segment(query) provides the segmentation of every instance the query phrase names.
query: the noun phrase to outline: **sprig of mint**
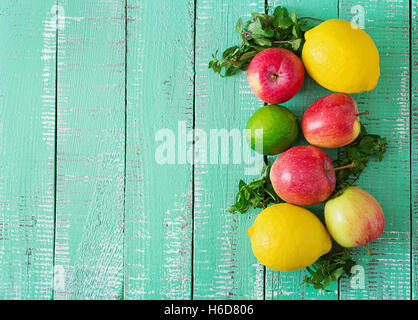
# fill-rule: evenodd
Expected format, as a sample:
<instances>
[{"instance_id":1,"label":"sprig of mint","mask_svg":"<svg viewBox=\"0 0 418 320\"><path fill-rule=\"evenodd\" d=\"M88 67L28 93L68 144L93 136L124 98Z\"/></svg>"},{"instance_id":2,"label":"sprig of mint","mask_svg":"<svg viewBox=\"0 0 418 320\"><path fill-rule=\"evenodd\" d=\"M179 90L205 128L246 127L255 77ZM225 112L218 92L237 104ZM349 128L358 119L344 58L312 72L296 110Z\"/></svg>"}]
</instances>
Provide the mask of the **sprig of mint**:
<instances>
[{"instance_id":1,"label":"sprig of mint","mask_svg":"<svg viewBox=\"0 0 418 320\"><path fill-rule=\"evenodd\" d=\"M353 167L342 170L336 171L336 187L332 197L338 196L341 192L341 190L354 184L360 177L360 176L366 167L371 157L377 157L379 161L382 161L387 145L386 138L378 135L368 134L366 129L362 124L360 133L355 141L342 150L342 158L334 161L334 167L338 167L354 163Z\"/></svg>"},{"instance_id":2,"label":"sprig of mint","mask_svg":"<svg viewBox=\"0 0 418 320\"><path fill-rule=\"evenodd\" d=\"M263 171L261 177L258 178L247 184L242 180L240 180L236 197L235 202L232 206L227 209L227 211L235 214L238 213L244 213L248 211L250 207L257 208L266 208L270 204L283 202L275 192L271 183L269 176L272 163L271 163L264 166Z\"/></svg>"},{"instance_id":3,"label":"sprig of mint","mask_svg":"<svg viewBox=\"0 0 418 320\"><path fill-rule=\"evenodd\" d=\"M349 277L352 275L351 270L356 263L350 256L349 251L334 242L332 248L329 252L318 259L315 263L308 267L306 267L308 274L304 276L303 284L312 285L314 289L318 289L327 292L331 292L332 290L327 289L328 286L342 277Z\"/></svg>"},{"instance_id":4,"label":"sprig of mint","mask_svg":"<svg viewBox=\"0 0 418 320\"><path fill-rule=\"evenodd\" d=\"M242 18L239 19L234 30L241 36L242 41L240 45L235 45L225 50L220 58L217 57L219 49L214 53L208 67L223 77L227 77L235 74L240 70L245 71L254 56L262 50L273 47L281 47L292 51L300 56L302 46L304 39L304 33L313 27L312 20L323 21L319 19L308 17L297 18L295 12L290 12L285 8L277 6L271 15L264 13L252 13L252 20L248 20L244 22Z\"/></svg>"}]
</instances>

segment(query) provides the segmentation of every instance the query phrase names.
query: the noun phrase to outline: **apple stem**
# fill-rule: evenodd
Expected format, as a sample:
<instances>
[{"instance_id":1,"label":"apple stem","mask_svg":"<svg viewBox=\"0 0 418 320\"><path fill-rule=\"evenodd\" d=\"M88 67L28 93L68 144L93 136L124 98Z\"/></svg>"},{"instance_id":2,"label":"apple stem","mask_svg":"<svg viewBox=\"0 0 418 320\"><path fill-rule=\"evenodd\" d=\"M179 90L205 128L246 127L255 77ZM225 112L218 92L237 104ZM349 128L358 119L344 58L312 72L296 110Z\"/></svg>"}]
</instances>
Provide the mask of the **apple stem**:
<instances>
[{"instance_id":1,"label":"apple stem","mask_svg":"<svg viewBox=\"0 0 418 320\"><path fill-rule=\"evenodd\" d=\"M271 76L272 79L275 80L279 77L279 75L275 73L274 72Z\"/></svg>"},{"instance_id":2,"label":"apple stem","mask_svg":"<svg viewBox=\"0 0 418 320\"><path fill-rule=\"evenodd\" d=\"M355 166L355 164L353 161L352 163L347 165L335 168L329 169L326 171L336 171L348 168L351 168Z\"/></svg>"},{"instance_id":3,"label":"apple stem","mask_svg":"<svg viewBox=\"0 0 418 320\"><path fill-rule=\"evenodd\" d=\"M360 113L356 114L356 116L361 116L370 114L370 112L368 111L367 111Z\"/></svg>"},{"instance_id":4,"label":"apple stem","mask_svg":"<svg viewBox=\"0 0 418 320\"><path fill-rule=\"evenodd\" d=\"M367 251L370 256L373 256L373 254L369 248L367 244L364 245Z\"/></svg>"}]
</instances>

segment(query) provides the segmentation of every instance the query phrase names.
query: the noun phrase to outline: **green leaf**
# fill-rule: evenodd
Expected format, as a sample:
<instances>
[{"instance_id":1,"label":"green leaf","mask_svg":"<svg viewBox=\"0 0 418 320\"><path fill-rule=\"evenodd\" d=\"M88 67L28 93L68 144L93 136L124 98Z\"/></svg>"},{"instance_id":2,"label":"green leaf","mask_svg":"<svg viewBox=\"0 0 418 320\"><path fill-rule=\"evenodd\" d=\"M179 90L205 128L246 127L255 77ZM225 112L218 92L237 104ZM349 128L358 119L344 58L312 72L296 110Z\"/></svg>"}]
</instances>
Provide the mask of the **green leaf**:
<instances>
[{"instance_id":1,"label":"green leaf","mask_svg":"<svg viewBox=\"0 0 418 320\"><path fill-rule=\"evenodd\" d=\"M334 242L331 251L317 260L312 266L306 268L308 273L305 277L303 282L308 285L312 285L315 289L323 290L328 292L327 287L342 277L347 277L351 276L351 269L356 263L350 256L348 250L335 243Z\"/></svg>"},{"instance_id":2,"label":"green leaf","mask_svg":"<svg viewBox=\"0 0 418 320\"><path fill-rule=\"evenodd\" d=\"M306 23L302 23L300 26L300 30L303 32L305 32L311 29L313 27L308 26Z\"/></svg>"},{"instance_id":3,"label":"green leaf","mask_svg":"<svg viewBox=\"0 0 418 320\"><path fill-rule=\"evenodd\" d=\"M252 33L255 31L253 30L262 30L263 28L263 27L259 18L258 18L253 21L255 22L251 22L248 27L248 31Z\"/></svg>"},{"instance_id":4,"label":"green leaf","mask_svg":"<svg viewBox=\"0 0 418 320\"><path fill-rule=\"evenodd\" d=\"M255 41L252 41L252 43L250 45L251 48L257 50L257 51L261 51L267 48L264 47L259 45L258 45L254 43L253 42Z\"/></svg>"},{"instance_id":5,"label":"green leaf","mask_svg":"<svg viewBox=\"0 0 418 320\"><path fill-rule=\"evenodd\" d=\"M239 183L239 190L243 189L246 185L246 183L242 180L240 180Z\"/></svg>"},{"instance_id":6,"label":"green leaf","mask_svg":"<svg viewBox=\"0 0 418 320\"><path fill-rule=\"evenodd\" d=\"M247 202L250 198L251 194L248 190L249 189L244 189L243 191L243 195L246 201L247 199Z\"/></svg>"},{"instance_id":7,"label":"green leaf","mask_svg":"<svg viewBox=\"0 0 418 320\"><path fill-rule=\"evenodd\" d=\"M264 31L264 35L269 38L273 37L274 35L274 30L270 29L268 29Z\"/></svg>"},{"instance_id":8,"label":"green leaf","mask_svg":"<svg viewBox=\"0 0 418 320\"><path fill-rule=\"evenodd\" d=\"M298 39L291 42L292 49L296 51L299 50L302 40L300 39Z\"/></svg>"},{"instance_id":9,"label":"green leaf","mask_svg":"<svg viewBox=\"0 0 418 320\"><path fill-rule=\"evenodd\" d=\"M239 18L239 19L236 25L235 30L236 32L240 34L244 31L243 27L242 18Z\"/></svg>"},{"instance_id":10,"label":"green leaf","mask_svg":"<svg viewBox=\"0 0 418 320\"><path fill-rule=\"evenodd\" d=\"M266 47L270 47L272 44L272 42L266 38L254 38L254 40L258 45Z\"/></svg>"},{"instance_id":11,"label":"green leaf","mask_svg":"<svg viewBox=\"0 0 418 320\"><path fill-rule=\"evenodd\" d=\"M227 209L228 212L235 213L244 213L248 211L250 207L257 208L262 208L266 207L270 204L276 203L280 203L283 201L275 193L272 186L269 176L270 169L272 164L270 163L265 167L261 177L252 181L248 185L242 180L239 181L238 188L238 192L235 199L235 203Z\"/></svg>"},{"instance_id":12,"label":"green leaf","mask_svg":"<svg viewBox=\"0 0 418 320\"><path fill-rule=\"evenodd\" d=\"M263 180L256 180L252 182L248 185L249 187L250 188L255 189L264 185L265 181Z\"/></svg>"},{"instance_id":13,"label":"green leaf","mask_svg":"<svg viewBox=\"0 0 418 320\"><path fill-rule=\"evenodd\" d=\"M278 6L274 9L273 14L273 15L277 16L281 16L288 15L288 10L286 8L279 6Z\"/></svg>"},{"instance_id":14,"label":"green leaf","mask_svg":"<svg viewBox=\"0 0 418 320\"><path fill-rule=\"evenodd\" d=\"M269 15L264 13L251 13L251 17L252 16L254 20L258 20L264 25L266 24L269 18Z\"/></svg>"},{"instance_id":15,"label":"green leaf","mask_svg":"<svg viewBox=\"0 0 418 320\"><path fill-rule=\"evenodd\" d=\"M289 17L293 23L297 23L297 19L296 14L295 12L291 12L289 15Z\"/></svg>"},{"instance_id":16,"label":"green leaf","mask_svg":"<svg viewBox=\"0 0 418 320\"><path fill-rule=\"evenodd\" d=\"M252 33L252 37L255 39L261 37L266 37L267 35L266 31L260 28L257 28L253 29Z\"/></svg>"},{"instance_id":17,"label":"green leaf","mask_svg":"<svg viewBox=\"0 0 418 320\"><path fill-rule=\"evenodd\" d=\"M298 26L293 26L292 29L292 34L295 39L298 39L299 38L299 34L300 28L299 30Z\"/></svg>"},{"instance_id":18,"label":"green leaf","mask_svg":"<svg viewBox=\"0 0 418 320\"><path fill-rule=\"evenodd\" d=\"M286 29L290 27L293 23L291 19L287 16L283 16L285 17L280 17L279 20L279 27L282 29Z\"/></svg>"},{"instance_id":19,"label":"green leaf","mask_svg":"<svg viewBox=\"0 0 418 320\"><path fill-rule=\"evenodd\" d=\"M225 50L222 56L224 60L230 56L234 55L238 52L239 48L240 47L234 46L231 47Z\"/></svg>"},{"instance_id":20,"label":"green leaf","mask_svg":"<svg viewBox=\"0 0 418 320\"><path fill-rule=\"evenodd\" d=\"M247 52L242 55L241 56L239 60L242 61L250 59L254 57L258 52L259 51L251 51Z\"/></svg>"},{"instance_id":21,"label":"green leaf","mask_svg":"<svg viewBox=\"0 0 418 320\"><path fill-rule=\"evenodd\" d=\"M224 77L226 77L231 76L235 74L239 71L240 71L240 68L235 66L231 66L227 68L225 72Z\"/></svg>"}]
</instances>

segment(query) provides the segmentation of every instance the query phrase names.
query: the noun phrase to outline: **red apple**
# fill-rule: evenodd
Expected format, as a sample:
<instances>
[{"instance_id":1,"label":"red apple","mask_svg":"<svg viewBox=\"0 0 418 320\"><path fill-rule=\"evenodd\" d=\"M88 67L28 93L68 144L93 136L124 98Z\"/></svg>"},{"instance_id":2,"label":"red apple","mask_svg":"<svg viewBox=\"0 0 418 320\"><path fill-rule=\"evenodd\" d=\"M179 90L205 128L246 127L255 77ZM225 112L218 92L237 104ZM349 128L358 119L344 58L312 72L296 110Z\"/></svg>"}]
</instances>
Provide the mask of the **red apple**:
<instances>
[{"instance_id":1,"label":"red apple","mask_svg":"<svg viewBox=\"0 0 418 320\"><path fill-rule=\"evenodd\" d=\"M328 155L323 151L313 146L296 146L284 152L276 159L271 168L270 173L270 177L274 190L281 199L289 203L297 205L313 205L324 201L331 195L335 188L336 182L336 178L332 161Z\"/></svg>"},{"instance_id":2,"label":"red apple","mask_svg":"<svg viewBox=\"0 0 418 320\"><path fill-rule=\"evenodd\" d=\"M322 98L313 103L304 113L301 123L302 130L306 140L312 145L324 148L336 148L344 146L354 141L360 133L360 123L357 105L354 99L346 93L333 93Z\"/></svg>"},{"instance_id":3,"label":"red apple","mask_svg":"<svg viewBox=\"0 0 418 320\"><path fill-rule=\"evenodd\" d=\"M279 104L287 101L294 97L301 87L304 79L304 66L300 59L290 51L282 48L269 48L260 52L254 57L249 65L247 73L247 78L250 86L255 95L265 102L272 104Z\"/></svg>"},{"instance_id":4,"label":"red apple","mask_svg":"<svg viewBox=\"0 0 418 320\"><path fill-rule=\"evenodd\" d=\"M325 220L328 230L335 241L344 247L355 247L364 245L378 238L383 232L385 224L385 218L381 207L375 198L365 191L357 187L352 186L343 190L342 194L335 198L328 200L325 206Z\"/></svg>"}]
</instances>

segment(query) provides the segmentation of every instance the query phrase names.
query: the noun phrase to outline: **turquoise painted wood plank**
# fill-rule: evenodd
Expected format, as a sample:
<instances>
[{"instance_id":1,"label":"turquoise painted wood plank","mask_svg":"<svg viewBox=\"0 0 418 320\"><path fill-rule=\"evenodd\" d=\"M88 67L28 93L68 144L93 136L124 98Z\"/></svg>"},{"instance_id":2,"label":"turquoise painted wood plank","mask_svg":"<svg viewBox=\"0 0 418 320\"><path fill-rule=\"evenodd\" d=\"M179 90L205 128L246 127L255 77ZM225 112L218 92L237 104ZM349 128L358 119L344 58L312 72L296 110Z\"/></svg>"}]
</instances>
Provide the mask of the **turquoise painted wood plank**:
<instances>
[{"instance_id":1,"label":"turquoise painted wood plank","mask_svg":"<svg viewBox=\"0 0 418 320\"><path fill-rule=\"evenodd\" d=\"M380 203L385 214L386 224L384 234L377 240L368 246L374 254L371 258L363 247L353 251L355 259L365 272L364 289L359 281L353 288L350 281L341 281L340 299L409 299L411 294L411 262L410 247L411 243L410 198L410 104L409 65L410 61L409 38L409 1L387 0L377 2L340 0L340 17L350 21L353 8L363 8L365 15L365 29L374 40L380 52L381 66L381 77L375 91L353 95L359 106L360 111L370 110L370 115L364 117L364 122L370 132L386 136L388 141L388 149L382 163L372 162L366 170L357 184L372 194ZM357 272L357 277L361 277L361 273Z\"/></svg>"},{"instance_id":2,"label":"turquoise painted wood plank","mask_svg":"<svg viewBox=\"0 0 418 320\"><path fill-rule=\"evenodd\" d=\"M411 3L411 45L411 78L411 122L412 126L411 131L411 170L412 177L411 181L412 193L411 203L412 211L411 231L412 251L412 299L417 300L418 298L418 218L418 140L418 8L418 1L414 0Z\"/></svg>"},{"instance_id":3,"label":"turquoise painted wood plank","mask_svg":"<svg viewBox=\"0 0 418 320\"><path fill-rule=\"evenodd\" d=\"M326 293L308 287L302 282L306 273L305 269L299 271L289 272L278 272L267 269L266 278L266 299L281 299L285 300L314 299L324 299L329 300L338 298L338 288L337 284L332 285L329 289L335 292ZM291 0L289 1L269 1L270 12L278 5L285 7L290 11L294 11L300 17L306 16L313 17L325 20L338 17L338 0L296 0L298 1ZM287 107L296 114L300 122L304 112L313 102L331 92L323 88L316 83L305 73L305 80L300 92L291 100L283 105ZM323 204L314 206L305 207L310 210L323 220ZM337 150L325 150L333 160L337 158ZM298 144L308 144L300 131Z\"/></svg>"},{"instance_id":4,"label":"turquoise painted wood plank","mask_svg":"<svg viewBox=\"0 0 418 320\"><path fill-rule=\"evenodd\" d=\"M125 299L190 299L192 282L192 164L181 158L186 156L186 152L178 143L178 130L189 132L193 125L193 113L194 77L193 72L194 50L194 1L173 1L169 0L151 1L128 0L127 67L127 175L126 187L125 260ZM160 152L166 147L173 150L173 159L168 159L170 151ZM174 142L169 145L171 136Z\"/></svg>"},{"instance_id":5,"label":"turquoise painted wood plank","mask_svg":"<svg viewBox=\"0 0 418 320\"><path fill-rule=\"evenodd\" d=\"M230 147L226 153L214 157L219 149L215 147L207 154L215 158L213 162L203 161L203 155L196 146L195 157L202 156L195 166L194 257L194 284L193 299L263 299L264 269L253 256L247 230L252 224L257 213L255 210L243 215L236 215L226 212L227 207L233 203L238 186L238 181L242 178L248 181L254 179L254 175L245 175L245 168L252 167L243 163L244 151L249 149L245 142L234 150L231 144L241 142L242 133L249 118L264 103L253 95L249 87L244 73L223 80L207 67L212 54L220 47L220 52L232 45L240 42L239 35L235 33L235 24L239 17L244 16L250 17L250 12L264 12L264 1L244 0L227 1L199 0L197 4L196 43L196 128L201 131L196 132L196 145L205 145L204 137L206 133L209 145L210 130L225 130L227 135L235 128L238 133L236 138L230 138ZM230 158L226 165L220 162L222 156ZM233 164L233 155L238 156L237 164ZM261 159L257 158L256 163L260 163Z\"/></svg>"},{"instance_id":6,"label":"turquoise painted wood plank","mask_svg":"<svg viewBox=\"0 0 418 320\"><path fill-rule=\"evenodd\" d=\"M0 4L0 44L1 48L0 55L0 299L49 299L52 295L53 270L54 212L54 164L55 142L55 89L56 17L54 8L55 0L46 0L39 3L34 7L29 1L15 1L3 0Z\"/></svg>"},{"instance_id":7,"label":"turquoise painted wood plank","mask_svg":"<svg viewBox=\"0 0 418 320\"><path fill-rule=\"evenodd\" d=\"M221 79L206 68L211 53L218 47L222 49L237 42L234 25L239 16L264 10L264 1L197 1L196 50L196 89L193 88L193 39L194 3L189 1L172 3L168 0L155 3L133 0L128 5L127 120L125 124L125 2L118 0L88 1L60 1L63 18L59 31L58 68L58 150L57 212L54 291L56 299L153 299L225 298L262 299L265 275L265 299L336 299L337 293L324 295L300 285L304 272L290 274L267 271L253 258L246 231L259 211L235 217L224 210L232 203L237 181L244 176L245 164L196 164L194 169L188 164L159 165L154 153L161 142L154 139L160 129L172 129L177 140L179 121L189 130L194 124L208 134L210 129L243 129L249 117L262 103L250 91L244 74L227 79ZM56 11L55 0L32 6L22 0L0 3L0 29L13 31L1 35L0 75L0 299L48 299L52 297L54 220L55 78ZM416 298L417 280L416 200L412 204L414 220L410 221L410 173L412 169L412 199L416 198L417 175L409 160L417 161L416 139L412 140L412 154L410 154L409 1L340 1L340 17L350 21L355 4L365 8L366 29L375 40L381 53L382 77L376 91L354 95L361 110L372 111L364 120L369 130L388 137L389 147L384 162L370 166L358 184L381 201L388 222L384 235L370 246L375 255L369 258L363 248L354 250L354 256L365 270L365 288L354 288L349 280L341 281L339 294L342 299L408 299L412 295ZM299 14L333 19L337 1L304 1L273 2L294 9ZM309 104L327 92L308 79L299 95L286 105L300 116ZM412 134L416 132L416 56L413 54L413 105ZM413 0L412 52L416 53L417 2ZM126 217L124 211L125 125L127 130ZM172 29L174 15L177 20L188 21ZM314 212L321 215L321 207L315 207ZM193 115L194 90L196 102Z\"/></svg>"},{"instance_id":8,"label":"turquoise painted wood plank","mask_svg":"<svg viewBox=\"0 0 418 320\"><path fill-rule=\"evenodd\" d=\"M122 297L123 285L123 248L125 117L125 9L124 2L119 0L60 0L59 3L65 12L64 24L58 35L58 85L57 192L55 267L60 278L55 278L54 299L116 299Z\"/></svg>"}]
</instances>

